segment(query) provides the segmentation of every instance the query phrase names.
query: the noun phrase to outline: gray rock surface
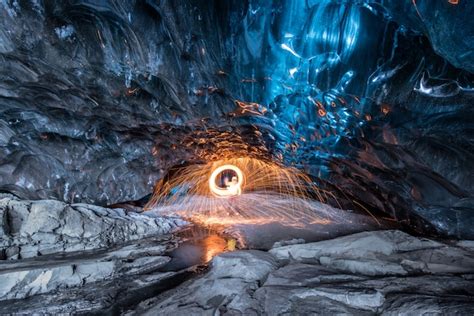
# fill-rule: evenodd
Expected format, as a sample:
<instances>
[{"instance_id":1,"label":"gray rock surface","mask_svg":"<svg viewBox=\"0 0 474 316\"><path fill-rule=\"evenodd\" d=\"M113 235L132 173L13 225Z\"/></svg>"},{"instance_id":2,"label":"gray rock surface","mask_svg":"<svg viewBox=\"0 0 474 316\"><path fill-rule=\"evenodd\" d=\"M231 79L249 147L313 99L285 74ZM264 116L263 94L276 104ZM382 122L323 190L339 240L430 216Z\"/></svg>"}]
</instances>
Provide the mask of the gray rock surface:
<instances>
[{"instance_id":1,"label":"gray rock surface","mask_svg":"<svg viewBox=\"0 0 474 316\"><path fill-rule=\"evenodd\" d=\"M172 260L166 253L177 247L177 239L171 232L187 223L180 219L168 217L164 218L153 214L128 212L122 209L109 209L87 204L69 204L52 200L25 201L8 194L0 194L0 252L2 256L0 263L0 314L47 314L88 312L111 309L121 304L126 304L147 296L141 292L160 287L162 282L171 280L183 272L175 272L159 271Z\"/></svg>"},{"instance_id":2,"label":"gray rock surface","mask_svg":"<svg viewBox=\"0 0 474 316\"><path fill-rule=\"evenodd\" d=\"M372 276L397 275L404 275L416 273L474 273L474 259L472 251L426 239L416 238L400 231L376 231L374 232L364 232L335 239L314 243L287 246L271 249L271 253L281 260L294 260L300 262L316 262L322 265L334 268L344 272L349 273Z\"/></svg>"},{"instance_id":3,"label":"gray rock surface","mask_svg":"<svg viewBox=\"0 0 474 316\"><path fill-rule=\"evenodd\" d=\"M276 260L272 255L261 251L238 251L231 253L225 253L213 259L211 271L203 277L184 284L172 295L159 303L145 313L145 315L170 315L177 312L183 315L213 315L218 314L225 310L238 311L247 315L255 314L259 310L258 301L252 298L253 293L266 278L269 273L277 268ZM151 302L145 302L142 306L146 307Z\"/></svg>"},{"instance_id":4,"label":"gray rock surface","mask_svg":"<svg viewBox=\"0 0 474 316\"><path fill-rule=\"evenodd\" d=\"M100 281L107 280L123 276L144 273L158 268L169 262L170 258L161 255L166 249L165 245L151 250L130 246L117 250L104 253L95 253L90 255L77 252L75 257L66 257L59 260L47 256L39 260L23 260L19 262L0 262L0 300L15 299L20 299L61 289L80 286Z\"/></svg>"},{"instance_id":5,"label":"gray rock surface","mask_svg":"<svg viewBox=\"0 0 474 316\"><path fill-rule=\"evenodd\" d=\"M89 312L107 309L120 304L121 300L128 302L145 297L144 291L159 286L163 282L180 274L175 272L164 272L158 271L172 259L164 253L177 246L175 240L169 236L150 238L106 250L83 251L61 255L49 255L16 261L6 260L0 263L0 314L18 313L23 314L48 314Z\"/></svg>"},{"instance_id":6,"label":"gray rock surface","mask_svg":"<svg viewBox=\"0 0 474 316\"><path fill-rule=\"evenodd\" d=\"M474 250L464 245L471 245L468 241L449 244L437 241L414 237L402 232L393 230L360 233L325 241L305 244L292 244L274 248L268 252L248 251L221 254L213 259L209 272L197 279L188 281L172 291L141 303L127 314L168 315L305 315L352 314L361 315L386 314L390 315L411 314L469 315L474 313Z\"/></svg>"},{"instance_id":7,"label":"gray rock surface","mask_svg":"<svg viewBox=\"0 0 474 316\"><path fill-rule=\"evenodd\" d=\"M0 198L0 256L4 259L19 259L35 257L48 254L96 249L114 245L151 236L167 234L173 231L178 227L186 223L178 218L163 218L152 214L128 212L122 209L111 209L85 204L68 204L53 200L40 200L36 201L20 200L11 195L3 194Z\"/></svg>"},{"instance_id":8,"label":"gray rock surface","mask_svg":"<svg viewBox=\"0 0 474 316\"><path fill-rule=\"evenodd\" d=\"M215 257L206 271L190 266L173 265L174 255L181 248L173 235L149 237L105 248L56 253L18 260L0 260L0 314L59 314L100 313L134 315L314 315L342 314L371 315L377 314L398 315L440 314L445 315L469 315L474 313L474 252L471 241L444 242L415 237L395 230L360 233L314 243L288 242L278 242L270 251L244 250L223 253ZM56 224L52 215L50 223L31 224L33 235L47 229L62 230L65 225L61 218ZM19 210L17 218L26 213L26 219L8 222L7 231L13 226L23 228L31 215L32 206ZM99 209L103 217L108 218L108 210ZM192 256L194 252L184 251L187 255Z\"/></svg>"}]
</instances>

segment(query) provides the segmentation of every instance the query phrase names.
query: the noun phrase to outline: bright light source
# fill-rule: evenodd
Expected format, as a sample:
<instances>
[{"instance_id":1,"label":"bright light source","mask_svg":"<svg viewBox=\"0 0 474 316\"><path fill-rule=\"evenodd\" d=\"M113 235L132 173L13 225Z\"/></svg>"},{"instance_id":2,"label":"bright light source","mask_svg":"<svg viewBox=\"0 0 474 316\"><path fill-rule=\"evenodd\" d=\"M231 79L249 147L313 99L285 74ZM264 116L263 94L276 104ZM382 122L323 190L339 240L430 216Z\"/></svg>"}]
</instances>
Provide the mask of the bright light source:
<instances>
[{"instance_id":1,"label":"bright light source","mask_svg":"<svg viewBox=\"0 0 474 316\"><path fill-rule=\"evenodd\" d=\"M228 164L219 167L214 170L209 178L209 187L213 195L217 197L224 197L237 196L241 194L242 190L241 188L244 180L244 176L242 171L237 166ZM226 178L224 174L227 172L229 174ZM222 186L217 184L222 181Z\"/></svg>"},{"instance_id":2,"label":"bright light source","mask_svg":"<svg viewBox=\"0 0 474 316\"><path fill-rule=\"evenodd\" d=\"M188 165L177 170L169 177L164 177L155 185L154 194L146 206L147 210L155 210L161 214L178 215L195 222L207 225L228 225L240 223L251 224L261 224L270 222L281 221L288 225L299 225L303 223L327 223L332 220L320 210L316 211L313 202L314 197L322 202L329 196L334 199L332 193L319 189L308 176L295 168L282 166L276 163L248 157L237 157L213 161L205 164Z\"/></svg>"}]
</instances>

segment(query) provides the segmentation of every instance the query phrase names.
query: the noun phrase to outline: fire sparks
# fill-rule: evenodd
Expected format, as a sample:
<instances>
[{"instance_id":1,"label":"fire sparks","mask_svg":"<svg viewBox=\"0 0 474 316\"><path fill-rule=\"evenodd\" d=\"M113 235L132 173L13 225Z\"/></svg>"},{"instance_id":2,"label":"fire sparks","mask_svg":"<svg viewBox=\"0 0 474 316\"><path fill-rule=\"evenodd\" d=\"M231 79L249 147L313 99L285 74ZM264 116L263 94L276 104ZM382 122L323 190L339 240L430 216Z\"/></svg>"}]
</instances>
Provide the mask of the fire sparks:
<instances>
[{"instance_id":1,"label":"fire sparks","mask_svg":"<svg viewBox=\"0 0 474 316\"><path fill-rule=\"evenodd\" d=\"M321 201L325 200L328 193L317 188L308 176L294 168L284 167L272 162L268 162L252 158L231 158L200 165L192 165L175 170L174 174L159 181L156 186L153 197L147 205L145 209L152 209L163 214L176 214L196 222L207 225L229 225L246 223L261 224L274 221L284 221L289 225L301 223L328 223L335 219L319 205L316 210L312 197L315 197ZM224 186L218 185L220 176L224 172L231 173L232 180L227 179Z\"/></svg>"}]
</instances>

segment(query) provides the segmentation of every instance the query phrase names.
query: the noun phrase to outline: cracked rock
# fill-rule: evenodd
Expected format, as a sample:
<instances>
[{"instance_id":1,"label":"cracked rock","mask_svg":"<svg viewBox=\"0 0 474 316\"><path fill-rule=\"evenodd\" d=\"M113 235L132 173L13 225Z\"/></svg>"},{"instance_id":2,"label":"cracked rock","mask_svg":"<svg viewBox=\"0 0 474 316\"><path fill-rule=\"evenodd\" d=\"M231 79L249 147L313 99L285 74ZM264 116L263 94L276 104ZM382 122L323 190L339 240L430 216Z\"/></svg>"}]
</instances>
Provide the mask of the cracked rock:
<instances>
[{"instance_id":1,"label":"cracked rock","mask_svg":"<svg viewBox=\"0 0 474 316\"><path fill-rule=\"evenodd\" d=\"M54 253L96 249L139 239L150 236L167 234L173 231L178 227L184 225L184 221L173 218L159 218L155 215L128 213L121 209L109 209L87 204L68 204L53 200L26 201L17 199L10 195L1 195L0 200L0 237L1 235L0 251L8 259L29 258Z\"/></svg>"},{"instance_id":2,"label":"cracked rock","mask_svg":"<svg viewBox=\"0 0 474 316\"><path fill-rule=\"evenodd\" d=\"M199 315L329 315L336 314L367 315L381 314L396 315L404 314L417 315L425 313L448 315L463 315L472 314L474 310L474 254L469 241L446 243L415 237L399 231L390 230L359 233L320 242L301 244L292 244L273 248L269 252L245 251L221 254L213 259L210 270L199 278L187 282L167 294L141 303L127 314L168 315L180 314Z\"/></svg>"}]
</instances>

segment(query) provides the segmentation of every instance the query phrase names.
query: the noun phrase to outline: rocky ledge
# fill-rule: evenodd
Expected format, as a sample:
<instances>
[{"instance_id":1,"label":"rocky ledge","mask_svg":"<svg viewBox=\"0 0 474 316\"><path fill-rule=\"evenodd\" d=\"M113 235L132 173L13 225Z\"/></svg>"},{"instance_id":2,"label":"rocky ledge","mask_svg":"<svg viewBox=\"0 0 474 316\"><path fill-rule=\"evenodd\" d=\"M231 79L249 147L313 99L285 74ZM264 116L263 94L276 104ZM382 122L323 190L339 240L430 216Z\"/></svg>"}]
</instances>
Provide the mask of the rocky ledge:
<instances>
[{"instance_id":1,"label":"rocky ledge","mask_svg":"<svg viewBox=\"0 0 474 316\"><path fill-rule=\"evenodd\" d=\"M269 252L257 251L240 251L221 254L213 259L209 272L196 279L187 281L171 292L142 302L127 314L168 315L284 315L339 314L371 315L382 313L390 315L413 314L474 315L474 241L453 242L449 244L432 240L417 238L396 230L365 232L320 242L273 247Z\"/></svg>"},{"instance_id":2,"label":"rocky ledge","mask_svg":"<svg viewBox=\"0 0 474 316\"><path fill-rule=\"evenodd\" d=\"M127 306L135 304L151 296L162 287L168 287L188 271L161 271L171 260L167 253L178 246L178 240L172 232L186 224L182 219L170 217L160 217L155 214L128 212L122 209L111 209L85 204L69 204L52 200L27 201L18 199L11 194L0 194L0 253L2 257L0 261L0 314L36 314L79 313L119 309L121 305Z\"/></svg>"},{"instance_id":3,"label":"rocky ledge","mask_svg":"<svg viewBox=\"0 0 474 316\"><path fill-rule=\"evenodd\" d=\"M103 248L152 236L168 234L186 222L178 218L163 218L150 213L141 213L129 212L123 209L110 209L88 204L68 204L54 200L40 200L36 201L20 200L13 195L0 193L0 259L22 259L57 253L65 253Z\"/></svg>"},{"instance_id":4,"label":"rocky ledge","mask_svg":"<svg viewBox=\"0 0 474 316\"><path fill-rule=\"evenodd\" d=\"M215 257L206 271L202 272L202 262L198 261L183 266L181 260L197 256L196 249L180 243L175 234L169 234L185 222L177 218L163 218L153 214L141 214L83 204L67 204L56 201L21 201L10 195L0 195L0 231L2 255L4 260L0 260L0 314L75 314L86 313L168 315L235 315L354 314L358 315L389 314L423 314L474 315L474 241L438 241L415 237L397 230L363 232L318 242L307 243L302 239L277 242L270 251L245 250L223 253ZM207 250L213 251L212 244L203 243Z\"/></svg>"}]
</instances>

